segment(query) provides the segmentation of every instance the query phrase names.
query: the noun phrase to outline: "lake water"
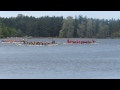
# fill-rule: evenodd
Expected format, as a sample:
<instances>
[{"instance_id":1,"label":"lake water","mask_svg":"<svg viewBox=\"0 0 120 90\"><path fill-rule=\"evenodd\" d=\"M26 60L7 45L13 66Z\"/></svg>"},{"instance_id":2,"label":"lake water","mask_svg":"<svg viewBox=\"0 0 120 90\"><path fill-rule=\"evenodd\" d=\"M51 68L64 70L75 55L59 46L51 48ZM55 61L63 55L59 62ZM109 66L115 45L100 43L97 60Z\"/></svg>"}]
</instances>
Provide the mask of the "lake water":
<instances>
[{"instance_id":1,"label":"lake water","mask_svg":"<svg viewBox=\"0 0 120 90\"><path fill-rule=\"evenodd\" d=\"M97 44L63 44L55 46L34 46L22 45L18 46L15 44L4 44L0 42L0 78L3 79L120 79L120 39L95 39L96 42L97 40ZM52 41L51 39L45 38L36 39L38 38L34 39L29 39L29 41ZM66 43L67 39L62 39L54 38L55 41L58 42ZM80 40L82 39L74 38L76 40ZM2 40L1 38L0 41Z\"/></svg>"}]
</instances>

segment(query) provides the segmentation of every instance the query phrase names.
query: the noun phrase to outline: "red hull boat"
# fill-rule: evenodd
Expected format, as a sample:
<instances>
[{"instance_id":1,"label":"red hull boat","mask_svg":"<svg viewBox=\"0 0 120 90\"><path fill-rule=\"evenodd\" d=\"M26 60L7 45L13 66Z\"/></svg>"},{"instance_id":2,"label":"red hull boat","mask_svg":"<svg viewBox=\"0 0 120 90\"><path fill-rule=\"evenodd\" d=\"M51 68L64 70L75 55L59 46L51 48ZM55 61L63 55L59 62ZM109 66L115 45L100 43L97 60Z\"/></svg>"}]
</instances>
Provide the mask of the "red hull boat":
<instances>
[{"instance_id":1,"label":"red hull boat","mask_svg":"<svg viewBox=\"0 0 120 90\"><path fill-rule=\"evenodd\" d=\"M95 43L95 40L91 39L93 40L83 40L85 41L81 40L69 40L68 38L67 43L70 44L86 44Z\"/></svg>"}]
</instances>

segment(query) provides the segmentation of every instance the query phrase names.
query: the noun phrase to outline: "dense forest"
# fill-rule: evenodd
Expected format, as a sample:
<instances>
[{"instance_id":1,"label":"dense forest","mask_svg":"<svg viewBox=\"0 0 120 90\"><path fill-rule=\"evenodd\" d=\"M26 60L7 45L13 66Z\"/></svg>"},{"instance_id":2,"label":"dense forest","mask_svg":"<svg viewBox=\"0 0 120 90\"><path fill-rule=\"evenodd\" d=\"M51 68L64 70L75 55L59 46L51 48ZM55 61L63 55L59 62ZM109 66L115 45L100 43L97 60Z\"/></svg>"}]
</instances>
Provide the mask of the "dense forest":
<instances>
[{"instance_id":1,"label":"dense forest","mask_svg":"<svg viewBox=\"0 0 120 90\"><path fill-rule=\"evenodd\" d=\"M111 20L103 19L96 19L84 17L81 15L77 16L76 15L74 19L72 16L68 16L67 18L63 18L61 15L61 17L57 17L53 16L54 17L45 16L37 18L36 18L32 16L25 16L21 14L18 14L17 17L13 17L7 18L0 17L0 38L11 37L22 37L26 36L39 37L52 37L69 38L74 38L78 37L85 38L109 38L120 37L120 20L118 19L119 20L109 19Z\"/></svg>"}]
</instances>

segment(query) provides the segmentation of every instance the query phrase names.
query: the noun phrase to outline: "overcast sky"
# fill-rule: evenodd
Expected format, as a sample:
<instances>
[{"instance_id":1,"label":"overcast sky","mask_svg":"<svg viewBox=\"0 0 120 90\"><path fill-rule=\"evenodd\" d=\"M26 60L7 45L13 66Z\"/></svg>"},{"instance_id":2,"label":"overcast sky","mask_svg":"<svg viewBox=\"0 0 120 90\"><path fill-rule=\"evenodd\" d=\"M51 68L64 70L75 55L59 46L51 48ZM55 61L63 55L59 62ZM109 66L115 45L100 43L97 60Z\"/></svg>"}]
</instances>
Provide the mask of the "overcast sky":
<instances>
[{"instance_id":1,"label":"overcast sky","mask_svg":"<svg viewBox=\"0 0 120 90\"><path fill-rule=\"evenodd\" d=\"M93 18L104 19L102 18L107 19L113 19L111 18L116 19L120 19L120 11L0 11L0 17L15 17L19 14L22 14L26 16L32 16L36 17L47 16L63 16L64 18L68 16L73 16L74 18L76 14L76 16L81 15L84 16L82 17L87 16L87 18L91 18L92 17Z\"/></svg>"}]
</instances>

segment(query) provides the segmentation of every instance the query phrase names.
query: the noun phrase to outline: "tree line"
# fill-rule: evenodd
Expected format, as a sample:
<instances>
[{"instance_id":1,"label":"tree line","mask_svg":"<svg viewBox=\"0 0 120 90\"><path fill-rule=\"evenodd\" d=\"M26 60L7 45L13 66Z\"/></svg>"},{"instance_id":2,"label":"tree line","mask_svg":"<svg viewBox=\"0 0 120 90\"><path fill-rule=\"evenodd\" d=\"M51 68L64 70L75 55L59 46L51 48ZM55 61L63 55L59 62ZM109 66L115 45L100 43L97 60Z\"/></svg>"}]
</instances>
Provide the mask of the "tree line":
<instances>
[{"instance_id":1,"label":"tree line","mask_svg":"<svg viewBox=\"0 0 120 90\"><path fill-rule=\"evenodd\" d=\"M21 14L18 14L17 17L4 18L0 17L0 38L9 37L21 37L25 36L40 37L52 37L69 38L79 37L84 38L109 38L120 37L120 20L110 19L111 20L103 19L96 19L84 17L81 15L77 16L76 15L74 19L72 16L68 16L67 18L63 18L63 16L59 17L52 16L54 17L45 16L37 18L36 18L32 16L25 16Z\"/></svg>"}]
</instances>

